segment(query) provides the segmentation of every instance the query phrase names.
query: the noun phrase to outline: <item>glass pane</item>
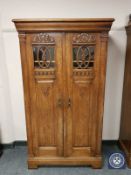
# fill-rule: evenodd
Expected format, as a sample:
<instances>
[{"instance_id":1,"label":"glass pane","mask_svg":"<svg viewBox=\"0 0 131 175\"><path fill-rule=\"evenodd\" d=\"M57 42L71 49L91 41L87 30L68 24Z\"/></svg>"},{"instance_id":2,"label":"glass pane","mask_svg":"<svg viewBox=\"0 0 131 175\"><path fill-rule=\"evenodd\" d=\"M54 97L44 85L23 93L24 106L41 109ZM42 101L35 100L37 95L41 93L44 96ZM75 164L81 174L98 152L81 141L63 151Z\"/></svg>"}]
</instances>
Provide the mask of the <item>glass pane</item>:
<instances>
[{"instance_id":1,"label":"glass pane","mask_svg":"<svg viewBox=\"0 0 131 175\"><path fill-rule=\"evenodd\" d=\"M55 64L54 57L54 48L53 46L41 45L43 46L37 45L39 46L33 46L33 52L34 60L34 64L35 68L39 68L43 69L41 68L47 68L45 69L50 68L54 68Z\"/></svg>"},{"instance_id":2,"label":"glass pane","mask_svg":"<svg viewBox=\"0 0 131 175\"><path fill-rule=\"evenodd\" d=\"M73 49L73 66L74 68L83 69L87 69L93 67L94 63L94 46L89 46L83 45L81 46L74 46Z\"/></svg>"}]
</instances>

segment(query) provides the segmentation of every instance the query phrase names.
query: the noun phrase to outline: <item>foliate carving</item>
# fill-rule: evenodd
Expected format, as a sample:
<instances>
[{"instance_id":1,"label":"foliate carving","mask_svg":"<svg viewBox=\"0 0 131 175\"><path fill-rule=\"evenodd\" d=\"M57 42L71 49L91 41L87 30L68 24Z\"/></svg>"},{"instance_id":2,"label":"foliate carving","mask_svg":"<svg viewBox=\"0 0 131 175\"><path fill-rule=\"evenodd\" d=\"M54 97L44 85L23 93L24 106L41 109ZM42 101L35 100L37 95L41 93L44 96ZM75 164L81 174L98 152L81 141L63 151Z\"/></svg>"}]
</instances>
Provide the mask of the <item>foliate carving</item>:
<instances>
[{"instance_id":1,"label":"foliate carving","mask_svg":"<svg viewBox=\"0 0 131 175\"><path fill-rule=\"evenodd\" d=\"M95 34L81 33L80 34L78 33L76 34L74 34L73 37L73 43L86 43L95 42L96 40L96 35Z\"/></svg>"},{"instance_id":2,"label":"foliate carving","mask_svg":"<svg viewBox=\"0 0 131 175\"><path fill-rule=\"evenodd\" d=\"M31 42L42 43L54 43L55 41L55 39L53 37L46 33L38 33L40 34L35 34L33 37L33 41Z\"/></svg>"},{"instance_id":3,"label":"foliate carving","mask_svg":"<svg viewBox=\"0 0 131 175\"><path fill-rule=\"evenodd\" d=\"M46 87L43 91L44 95L46 96L50 95L49 94L50 87Z\"/></svg>"}]
</instances>

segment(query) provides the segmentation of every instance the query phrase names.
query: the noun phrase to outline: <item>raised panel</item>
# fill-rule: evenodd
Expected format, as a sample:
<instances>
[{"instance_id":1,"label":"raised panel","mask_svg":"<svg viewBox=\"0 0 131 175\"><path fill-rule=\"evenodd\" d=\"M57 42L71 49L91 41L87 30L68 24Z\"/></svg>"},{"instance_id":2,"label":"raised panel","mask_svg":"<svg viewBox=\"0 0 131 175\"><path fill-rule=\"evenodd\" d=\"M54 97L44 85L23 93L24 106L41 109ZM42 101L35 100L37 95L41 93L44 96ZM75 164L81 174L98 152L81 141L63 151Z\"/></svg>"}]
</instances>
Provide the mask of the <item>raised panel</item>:
<instances>
[{"instance_id":1,"label":"raised panel","mask_svg":"<svg viewBox=\"0 0 131 175\"><path fill-rule=\"evenodd\" d=\"M56 130L56 125L57 117L55 113L55 110L56 104L50 102L52 101L56 101L54 97L55 96L54 92L55 92L54 86L54 82L48 83L50 82L37 82L36 97L36 105L38 118L37 119L37 123L39 127L38 128L38 143L40 147L47 146L56 146L56 134L55 136Z\"/></svg>"},{"instance_id":2,"label":"raised panel","mask_svg":"<svg viewBox=\"0 0 131 175\"><path fill-rule=\"evenodd\" d=\"M73 114L72 118L73 122L72 121L73 133L73 146L76 147L83 146L81 147L89 146L89 125L91 124L90 121L90 93L91 95L90 89L90 85L85 83L75 83L74 81L73 86L73 90L72 101L73 107L72 105Z\"/></svg>"}]
</instances>

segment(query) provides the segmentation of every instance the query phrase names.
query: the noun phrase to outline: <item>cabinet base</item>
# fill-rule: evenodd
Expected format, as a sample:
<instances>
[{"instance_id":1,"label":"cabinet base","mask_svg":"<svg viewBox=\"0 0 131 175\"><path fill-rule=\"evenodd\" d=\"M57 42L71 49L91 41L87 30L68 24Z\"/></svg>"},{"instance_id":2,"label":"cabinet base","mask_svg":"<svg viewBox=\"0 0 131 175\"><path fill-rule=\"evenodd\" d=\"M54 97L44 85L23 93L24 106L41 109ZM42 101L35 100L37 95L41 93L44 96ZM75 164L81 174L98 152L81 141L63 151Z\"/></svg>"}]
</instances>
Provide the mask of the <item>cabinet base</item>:
<instances>
[{"instance_id":1,"label":"cabinet base","mask_svg":"<svg viewBox=\"0 0 131 175\"><path fill-rule=\"evenodd\" d=\"M125 141L119 140L119 144L122 149L125 155L125 157L127 162L127 166L128 166L128 168L131 168L131 141L130 141L130 146L129 146L129 142L128 142L128 146ZM128 147L130 147L128 148Z\"/></svg>"},{"instance_id":2,"label":"cabinet base","mask_svg":"<svg viewBox=\"0 0 131 175\"><path fill-rule=\"evenodd\" d=\"M103 168L102 167L102 157L98 156L100 157L81 158L80 157L78 158L75 157L71 158L72 157L68 158L47 158L37 157L29 158L28 161L28 168L31 169L35 169L39 167L37 166L42 166L46 165L51 166L83 166L81 165L86 166L92 166L92 168L97 169Z\"/></svg>"}]
</instances>

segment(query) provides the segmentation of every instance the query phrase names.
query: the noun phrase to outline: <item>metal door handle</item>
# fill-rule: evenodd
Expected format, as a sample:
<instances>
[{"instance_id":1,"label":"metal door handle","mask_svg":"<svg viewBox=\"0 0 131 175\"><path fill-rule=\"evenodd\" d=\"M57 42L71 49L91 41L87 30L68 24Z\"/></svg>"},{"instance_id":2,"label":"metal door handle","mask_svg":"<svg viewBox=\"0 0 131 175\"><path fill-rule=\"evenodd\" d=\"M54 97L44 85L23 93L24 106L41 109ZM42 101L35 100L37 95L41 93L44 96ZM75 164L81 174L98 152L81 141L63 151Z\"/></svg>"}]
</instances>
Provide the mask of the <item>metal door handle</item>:
<instances>
[{"instance_id":1,"label":"metal door handle","mask_svg":"<svg viewBox=\"0 0 131 175\"><path fill-rule=\"evenodd\" d=\"M68 107L71 107L71 99L69 97L68 102Z\"/></svg>"},{"instance_id":2,"label":"metal door handle","mask_svg":"<svg viewBox=\"0 0 131 175\"><path fill-rule=\"evenodd\" d=\"M63 103L62 99L58 99L58 105L60 108L63 104Z\"/></svg>"}]
</instances>

